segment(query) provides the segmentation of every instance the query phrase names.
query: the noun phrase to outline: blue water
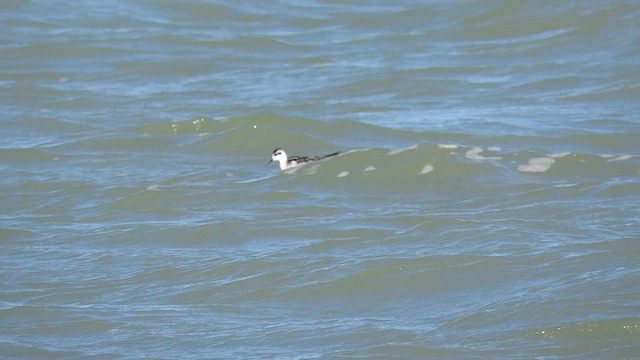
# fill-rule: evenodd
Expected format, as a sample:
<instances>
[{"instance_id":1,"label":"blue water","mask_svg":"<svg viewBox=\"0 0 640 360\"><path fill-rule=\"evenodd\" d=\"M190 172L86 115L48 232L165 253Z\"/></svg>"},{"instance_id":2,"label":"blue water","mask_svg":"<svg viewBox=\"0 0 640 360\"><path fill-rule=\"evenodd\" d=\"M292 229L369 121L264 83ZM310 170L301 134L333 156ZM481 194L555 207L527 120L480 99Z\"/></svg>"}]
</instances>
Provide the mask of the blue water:
<instances>
[{"instance_id":1,"label":"blue water","mask_svg":"<svg viewBox=\"0 0 640 360\"><path fill-rule=\"evenodd\" d=\"M328 1L245 2L231 4L192 0L180 2L106 2L6 1L0 4L0 204L0 352L3 358L157 358L395 358L637 358L640 351L640 252L640 173L639 120L640 6L635 2L467 1L443 2L343 3ZM291 155L316 155L341 150L340 156L287 172L267 162L277 146Z\"/></svg>"}]
</instances>

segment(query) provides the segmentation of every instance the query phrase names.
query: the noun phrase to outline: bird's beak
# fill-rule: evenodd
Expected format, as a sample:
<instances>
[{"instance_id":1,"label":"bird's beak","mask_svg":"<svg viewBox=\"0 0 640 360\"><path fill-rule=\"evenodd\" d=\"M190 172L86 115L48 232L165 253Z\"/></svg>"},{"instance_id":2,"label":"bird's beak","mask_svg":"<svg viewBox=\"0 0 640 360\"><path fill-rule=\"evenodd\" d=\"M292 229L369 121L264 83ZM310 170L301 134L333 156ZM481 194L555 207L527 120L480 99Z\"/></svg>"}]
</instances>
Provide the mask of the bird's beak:
<instances>
[{"instance_id":1,"label":"bird's beak","mask_svg":"<svg viewBox=\"0 0 640 360\"><path fill-rule=\"evenodd\" d=\"M266 166L270 165L273 161L273 159L272 159L264 166Z\"/></svg>"}]
</instances>

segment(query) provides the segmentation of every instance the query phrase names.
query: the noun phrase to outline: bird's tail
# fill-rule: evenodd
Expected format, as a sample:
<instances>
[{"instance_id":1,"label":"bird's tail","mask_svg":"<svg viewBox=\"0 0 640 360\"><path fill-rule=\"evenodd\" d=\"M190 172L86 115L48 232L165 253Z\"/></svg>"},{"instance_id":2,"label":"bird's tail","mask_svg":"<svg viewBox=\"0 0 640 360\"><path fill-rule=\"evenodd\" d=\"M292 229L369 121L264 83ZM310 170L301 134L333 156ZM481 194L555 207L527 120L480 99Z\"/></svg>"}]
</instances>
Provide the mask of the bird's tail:
<instances>
[{"instance_id":1,"label":"bird's tail","mask_svg":"<svg viewBox=\"0 0 640 360\"><path fill-rule=\"evenodd\" d=\"M339 155L342 152L339 151L329 154L321 156L321 159L325 159L331 157Z\"/></svg>"}]
</instances>

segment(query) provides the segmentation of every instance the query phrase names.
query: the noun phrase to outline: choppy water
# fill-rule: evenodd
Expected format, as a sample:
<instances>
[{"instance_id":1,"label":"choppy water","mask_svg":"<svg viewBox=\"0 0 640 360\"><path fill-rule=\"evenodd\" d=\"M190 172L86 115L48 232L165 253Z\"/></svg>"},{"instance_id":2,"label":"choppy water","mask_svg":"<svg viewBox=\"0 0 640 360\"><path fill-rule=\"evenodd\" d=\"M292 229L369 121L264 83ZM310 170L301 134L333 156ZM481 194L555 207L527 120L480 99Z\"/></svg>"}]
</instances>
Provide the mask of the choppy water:
<instances>
[{"instance_id":1,"label":"choppy water","mask_svg":"<svg viewBox=\"0 0 640 360\"><path fill-rule=\"evenodd\" d=\"M305 1L220 3L194 0L177 2L115 1L4 1L0 6L0 201L0 352L3 358L283 358L639 358L640 346L640 5L634 1L551 1L361 2ZM287 173L266 164L276 146L300 156L343 150L339 157Z\"/></svg>"}]
</instances>

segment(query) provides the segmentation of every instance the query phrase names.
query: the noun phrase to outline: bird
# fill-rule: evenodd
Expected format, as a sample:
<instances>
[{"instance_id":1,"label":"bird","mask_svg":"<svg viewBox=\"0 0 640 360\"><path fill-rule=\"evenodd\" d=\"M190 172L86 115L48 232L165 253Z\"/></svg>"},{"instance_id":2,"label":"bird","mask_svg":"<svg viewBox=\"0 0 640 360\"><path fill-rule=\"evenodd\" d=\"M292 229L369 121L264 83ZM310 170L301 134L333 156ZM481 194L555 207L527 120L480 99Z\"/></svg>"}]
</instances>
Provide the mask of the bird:
<instances>
[{"instance_id":1,"label":"bird","mask_svg":"<svg viewBox=\"0 0 640 360\"><path fill-rule=\"evenodd\" d=\"M288 157L285 151L280 148L276 148L272 153L271 159L269 164L275 161L279 161L280 170L285 170L304 165L309 163L318 161L326 159L330 157L336 156L340 154L340 151L335 152L330 154L317 156L294 156Z\"/></svg>"}]
</instances>

